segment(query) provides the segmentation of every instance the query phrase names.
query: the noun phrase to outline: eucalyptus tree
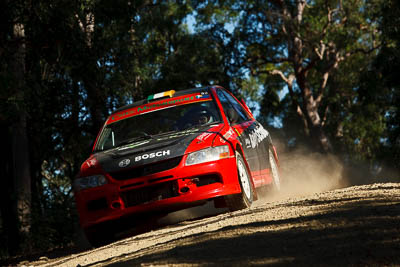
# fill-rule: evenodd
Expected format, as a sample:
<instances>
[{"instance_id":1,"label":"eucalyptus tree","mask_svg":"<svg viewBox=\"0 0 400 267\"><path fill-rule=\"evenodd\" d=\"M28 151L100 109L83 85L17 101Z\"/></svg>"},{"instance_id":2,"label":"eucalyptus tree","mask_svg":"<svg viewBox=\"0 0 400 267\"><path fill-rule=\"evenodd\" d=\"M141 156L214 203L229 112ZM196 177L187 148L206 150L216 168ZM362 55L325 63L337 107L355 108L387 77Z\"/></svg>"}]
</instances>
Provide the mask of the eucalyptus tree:
<instances>
[{"instance_id":1,"label":"eucalyptus tree","mask_svg":"<svg viewBox=\"0 0 400 267\"><path fill-rule=\"evenodd\" d=\"M352 88L341 88L330 82L335 75L340 75L340 69L346 62L360 55L365 56L376 50L380 43L376 39L376 27L369 22L368 7L365 1L354 0L346 1L335 0L327 1L279 1L247 2L243 5L242 26L241 34L245 43L247 48L245 64L250 68L252 75L277 75L288 90L291 108L302 122L304 134L314 140L324 152L332 151L332 145L326 129L334 112L331 105L332 99L335 95L343 97ZM338 123L334 135L340 135L343 125ZM355 66L350 72L359 72L359 66ZM350 73L341 73L343 75L353 75Z\"/></svg>"},{"instance_id":2,"label":"eucalyptus tree","mask_svg":"<svg viewBox=\"0 0 400 267\"><path fill-rule=\"evenodd\" d=\"M201 10L211 18L225 15L230 21L230 27L234 27L234 38L237 44L236 48L240 55L238 59L242 69L248 70L248 76L256 82L247 84L263 86L266 90L264 103L270 105L274 115L281 114L292 114L290 121L300 127L296 130L302 133L323 152L332 151L332 137L339 134L343 125L339 124L333 134L327 133L327 128L330 123L330 117L333 112L331 105L332 97L337 95L345 98L347 88L343 89L331 83L334 76L340 74L340 68L355 57L368 57L373 54L380 45L376 25L371 21L369 3L363 0L322 0L310 1L300 0L296 1L286 0L258 0L248 1L232 0L215 3L210 1L196 1ZM284 101L279 100L278 91L287 90L288 94ZM351 72L360 72L358 62ZM263 111L270 112L268 107L261 107Z\"/></svg>"}]
</instances>

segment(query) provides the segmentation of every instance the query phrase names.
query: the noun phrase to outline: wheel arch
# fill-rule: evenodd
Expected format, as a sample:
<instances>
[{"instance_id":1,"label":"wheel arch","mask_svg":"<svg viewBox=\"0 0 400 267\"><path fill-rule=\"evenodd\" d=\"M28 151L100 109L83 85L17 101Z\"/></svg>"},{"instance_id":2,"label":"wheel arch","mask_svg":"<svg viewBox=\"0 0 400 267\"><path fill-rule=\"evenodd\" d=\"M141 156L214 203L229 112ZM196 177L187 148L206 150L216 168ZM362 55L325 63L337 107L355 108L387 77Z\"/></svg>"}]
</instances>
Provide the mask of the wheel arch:
<instances>
[{"instance_id":1,"label":"wheel arch","mask_svg":"<svg viewBox=\"0 0 400 267\"><path fill-rule=\"evenodd\" d=\"M277 153L276 148L271 142L269 146L269 147L272 151L276 162L278 166L279 169L280 166L280 161L279 161Z\"/></svg>"}]
</instances>

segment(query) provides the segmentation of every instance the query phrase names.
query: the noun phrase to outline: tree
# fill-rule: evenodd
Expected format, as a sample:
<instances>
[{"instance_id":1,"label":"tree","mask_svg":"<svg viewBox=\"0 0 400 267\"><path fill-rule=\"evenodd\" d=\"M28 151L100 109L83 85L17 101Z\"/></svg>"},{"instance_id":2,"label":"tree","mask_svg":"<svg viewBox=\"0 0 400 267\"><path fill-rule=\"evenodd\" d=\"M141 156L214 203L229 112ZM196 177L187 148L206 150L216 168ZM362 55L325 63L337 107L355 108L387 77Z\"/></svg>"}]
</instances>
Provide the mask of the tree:
<instances>
[{"instance_id":1,"label":"tree","mask_svg":"<svg viewBox=\"0 0 400 267\"><path fill-rule=\"evenodd\" d=\"M4 141L11 144L5 147L3 154L7 158L2 165L2 193L7 194L2 197L6 201L1 203L1 213L11 216L3 218L6 229L11 234L6 238L9 248L9 252L13 254L18 250L18 242L24 238L29 234L31 223L30 217L31 213L31 175L30 170L29 143L27 129L28 112L26 106L26 72L25 59L26 61L25 17L22 9L17 9L11 13L6 15L3 18L7 26L3 28L1 39L6 44L2 47L1 52L4 56L1 62L0 74L2 78L2 87L6 85L6 90L2 90L3 93L1 102L3 111L0 120L4 133ZM11 3L6 2L4 8L8 10L6 5ZM19 3L15 3L17 7Z\"/></svg>"},{"instance_id":2,"label":"tree","mask_svg":"<svg viewBox=\"0 0 400 267\"><path fill-rule=\"evenodd\" d=\"M400 31L399 26L400 20L397 14L400 12L400 2L391 0L385 1L375 6L374 13L379 29L382 33L382 47L377 55L362 76L360 90L362 94L364 105L375 114L380 114L381 122L384 126L384 129L378 138L377 136L379 148L374 150L375 153L374 158L382 173L388 177L398 178L400 173L400 114L399 110L400 102L400 84L398 80L398 70L400 67L400 55L399 51L400 43ZM373 121L370 116L369 121Z\"/></svg>"},{"instance_id":3,"label":"tree","mask_svg":"<svg viewBox=\"0 0 400 267\"><path fill-rule=\"evenodd\" d=\"M376 39L376 26L369 22L369 10L366 2L357 0L345 1L332 0L328 1L292 1L276 0L274 1L234 1L240 18L236 32L240 36L241 44L246 49L243 61L250 71L251 75L259 78L266 88L267 93L265 97L270 97L270 90L281 90L287 87L288 93L287 101L292 113L297 114L297 121L301 122L304 135L322 151L329 152L333 150L331 138L335 135L329 135L326 129L329 123L328 119L332 111L331 98L336 95L343 96L347 93L330 82L345 62L360 54L366 58L380 46ZM277 75L284 83L279 83L275 80L275 88L269 86L266 82L271 80L271 75ZM337 125L336 133L340 131L341 125Z\"/></svg>"},{"instance_id":4,"label":"tree","mask_svg":"<svg viewBox=\"0 0 400 267\"><path fill-rule=\"evenodd\" d=\"M19 0L1 2L0 61L1 94L0 119L2 140L14 140L5 145L1 155L1 217L0 240L5 246L1 248L0 255L14 255L24 250L23 245L29 243L35 250L70 244L76 216L73 210L73 197L71 183L84 159L89 155L92 144L107 115L118 107L159 91L192 87L227 80L225 70L219 62L215 65L215 59L224 60L220 55L220 44L214 46L213 52L209 54L209 35L190 33L186 25L186 18L193 10L189 2L181 1L174 3L166 1L124 1L80 0L32 1ZM32 199L26 222L17 213L17 189L26 201ZM31 222L25 233L18 226ZM15 159L24 164L15 170ZM28 234L30 242L23 242L22 236ZM30 176L18 175L22 171ZM30 181L18 177L29 177Z\"/></svg>"}]
</instances>

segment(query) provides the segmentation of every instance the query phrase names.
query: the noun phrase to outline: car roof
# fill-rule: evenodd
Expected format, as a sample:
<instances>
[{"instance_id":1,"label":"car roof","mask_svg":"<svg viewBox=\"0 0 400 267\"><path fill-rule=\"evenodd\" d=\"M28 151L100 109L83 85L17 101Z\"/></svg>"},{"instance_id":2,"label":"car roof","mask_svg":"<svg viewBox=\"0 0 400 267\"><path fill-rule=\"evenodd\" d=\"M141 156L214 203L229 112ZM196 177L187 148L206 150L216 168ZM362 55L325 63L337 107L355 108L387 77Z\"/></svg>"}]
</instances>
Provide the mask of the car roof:
<instances>
[{"instance_id":1,"label":"car roof","mask_svg":"<svg viewBox=\"0 0 400 267\"><path fill-rule=\"evenodd\" d=\"M207 86L205 87L200 87L182 90L176 91L173 96L174 97L182 96L198 92L204 92L209 91L211 88L218 87L220 86ZM154 102L153 101L149 101L146 99L142 99L144 100L140 100L128 105L124 106L123 106L112 112L112 114L128 109L133 107L138 106L152 102ZM155 99L154 101L157 101L163 99L161 98L159 99Z\"/></svg>"}]
</instances>

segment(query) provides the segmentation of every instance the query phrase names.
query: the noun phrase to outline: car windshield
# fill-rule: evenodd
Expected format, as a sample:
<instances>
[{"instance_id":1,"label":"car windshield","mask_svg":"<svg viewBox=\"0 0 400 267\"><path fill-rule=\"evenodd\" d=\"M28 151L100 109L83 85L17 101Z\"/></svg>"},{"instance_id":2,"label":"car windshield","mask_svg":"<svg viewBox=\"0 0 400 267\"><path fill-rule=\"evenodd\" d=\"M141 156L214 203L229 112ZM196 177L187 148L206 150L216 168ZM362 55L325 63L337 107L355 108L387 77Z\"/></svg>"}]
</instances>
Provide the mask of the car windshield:
<instances>
[{"instance_id":1,"label":"car windshield","mask_svg":"<svg viewBox=\"0 0 400 267\"><path fill-rule=\"evenodd\" d=\"M213 100L209 101L204 101L187 104L176 105L154 111L144 113L114 122L106 126L101 133L95 147L95 151L101 151L128 144L137 143L137 145L148 142L155 136L166 135L189 129L198 126L216 123L221 121L220 114Z\"/></svg>"}]
</instances>

